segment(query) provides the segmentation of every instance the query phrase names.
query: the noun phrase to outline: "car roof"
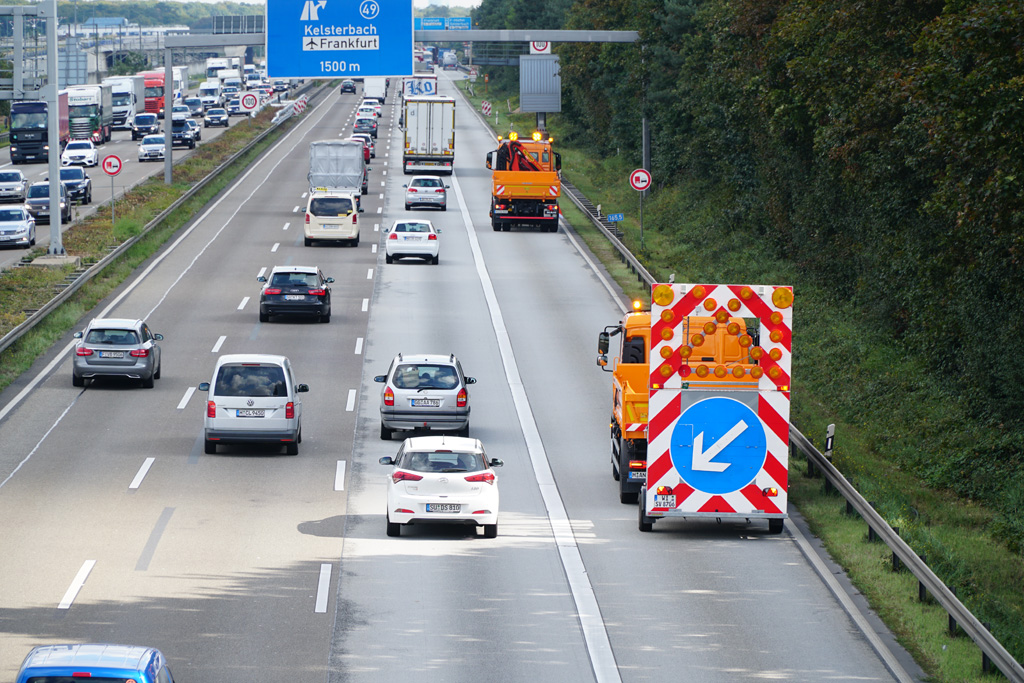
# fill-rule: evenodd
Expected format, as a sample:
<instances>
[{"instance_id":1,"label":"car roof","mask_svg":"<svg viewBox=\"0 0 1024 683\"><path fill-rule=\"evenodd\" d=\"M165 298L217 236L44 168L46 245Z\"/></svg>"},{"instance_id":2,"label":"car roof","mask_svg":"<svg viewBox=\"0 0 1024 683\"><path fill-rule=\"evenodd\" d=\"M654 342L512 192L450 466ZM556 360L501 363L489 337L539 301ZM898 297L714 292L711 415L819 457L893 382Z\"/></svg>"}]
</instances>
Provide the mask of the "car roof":
<instances>
[{"instance_id":1,"label":"car roof","mask_svg":"<svg viewBox=\"0 0 1024 683\"><path fill-rule=\"evenodd\" d=\"M412 354L400 353L396 358L399 362L406 363L424 363L447 364L452 364L455 359L454 354Z\"/></svg>"},{"instance_id":2,"label":"car roof","mask_svg":"<svg viewBox=\"0 0 1024 683\"><path fill-rule=\"evenodd\" d=\"M94 318L89 324L89 328L98 327L105 327L114 328L133 329L137 326L141 325L142 321L138 319L110 318Z\"/></svg>"},{"instance_id":3,"label":"car roof","mask_svg":"<svg viewBox=\"0 0 1024 683\"><path fill-rule=\"evenodd\" d=\"M34 647L27 656L23 664L23 670L45 667L73 667L77 668L98 667L128 669L135 671L144 670L152 657L158 653L154 648L140 646L108 644L61 644Z\"/></svg>"},{"instance_id":4,"label":"car roof","mask_svg":"<svg viewBox=\"0 0 1024 683\"><path fill-rule=\"evenodd\" d=\"M324 191L314 191L309 194L310 202L313 198L328 197L334 197L354 199L354 198L357 193L356 191L330 190ZM273 271L276 272L286 272L284 271Z\"/></svg>"},{"instance_id":5,"label":"car roof","mask_svg":"<svg viewBox=\"0 0 1024 683\"><path fill-rule=\"evenodd\" d=\"M317 273L319 269L315 266L274 266L271 271L271 274L280 273Z\"/></svg>"},{"instance_id":6,"label":"car roof","mask_svg":"<svg viewBox=\"0 0 1024 683\"><path fill-rule=\"evenodd\" d=\"M226 354L219 357L217 361L217 367L228 364L261 363L283 365L287 358L281 355L265 354Z\"/></svg>"},{"instance_id":7,"label":"car roof","mask_svg":"<svg viewBox=\"0 0 1024 683\"><path fill-rule=\"evenodd\" d=\"M483 452L483 446L479 439L446 435L439 435L435 436L423 436L407 438L405 444L406 450L427 451L443 450L457 452Z\"/></svg>"}]
</instances>

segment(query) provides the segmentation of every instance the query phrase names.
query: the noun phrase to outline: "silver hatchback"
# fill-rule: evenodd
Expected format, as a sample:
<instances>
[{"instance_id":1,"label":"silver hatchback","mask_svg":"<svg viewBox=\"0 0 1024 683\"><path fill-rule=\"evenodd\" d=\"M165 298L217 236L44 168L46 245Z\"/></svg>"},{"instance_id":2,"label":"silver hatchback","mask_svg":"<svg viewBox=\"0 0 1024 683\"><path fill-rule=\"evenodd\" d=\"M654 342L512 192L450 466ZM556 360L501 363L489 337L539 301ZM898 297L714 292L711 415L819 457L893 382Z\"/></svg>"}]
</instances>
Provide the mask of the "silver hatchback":
<instances>
[{"instance_id":1,"label":"silver hatchback","mask_svg":"<svg viewBox=\"0 0 1024 683\"><path fill-rule=\"evenodd\" d=\"M390 440L395 430L431 430L455 432L459 436L468 436L470 411L468 385L475 384L477 379L465 375L459 362L454 355L400 354L393 360L386 375L374 376L374 382L385 384L381 394L380 414L381 418L380 439Z\"/></svg>"},{"instance_id":2,"label":"silver hatchback","mask_svg":"<svg viewBox=\"0 0 1024 683\"><path fill-rule=\"evenodd\" d=\"M84 386L85 380L100 377L121 377L141 379L143 387L152 389L155 380L161 377L161 350L157 342L163 339L163 335L152 333L146 323L140 320L109 318L98 318L91 321L84 332L75 332L74 337L79 340L76 345L73 360L72 385L78 387Z\"/></svg>"}]
</instances>

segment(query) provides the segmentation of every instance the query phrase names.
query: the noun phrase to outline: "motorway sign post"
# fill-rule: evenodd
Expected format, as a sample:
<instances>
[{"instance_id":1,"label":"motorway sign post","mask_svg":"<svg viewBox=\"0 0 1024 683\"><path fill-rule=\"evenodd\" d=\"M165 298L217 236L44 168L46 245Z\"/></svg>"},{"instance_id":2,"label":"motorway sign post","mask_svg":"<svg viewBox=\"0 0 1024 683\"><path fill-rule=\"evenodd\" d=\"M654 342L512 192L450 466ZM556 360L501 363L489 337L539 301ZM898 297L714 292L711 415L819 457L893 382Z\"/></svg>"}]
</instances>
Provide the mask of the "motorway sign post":
<instances>
[{"instance_id":1,"label":"motorway sign post","mask_svg":"<svg viewBox=\"0 0 1024 683\"><path fill-rule=\"evenodd\" d=\"M116 155L108 155L102 159L102 169L111 179L111 218L112 226L114 225L115 211L114 177L119 174L122 168L122 160Z\"/></svg>"},{"instance_id":2,"label":"motorway sign post","mask_svg":"<svg viewBox=\"0 0 1024 683\"><path fill-rule=\"evenodd\" d=\"M337 78L404 75L413 74L413 29L412 0L277 0L268 0L266 8L266 43L268 76L272 78Z\"/></svg>"},{"instance_id":3,"label":"motorway sign post","mask_svg":"<svg viewBox=\"0 0 1024 683\"><path fill-rule=\"evenodd\" d=\"M642 168L634 170L630 175L629 182L632 188L640 193L640 205L639 209L641 247L643 250L644 244L643 207L643 198L651 184L652 178L650 172Z\"/></svg>"}]
</instances>

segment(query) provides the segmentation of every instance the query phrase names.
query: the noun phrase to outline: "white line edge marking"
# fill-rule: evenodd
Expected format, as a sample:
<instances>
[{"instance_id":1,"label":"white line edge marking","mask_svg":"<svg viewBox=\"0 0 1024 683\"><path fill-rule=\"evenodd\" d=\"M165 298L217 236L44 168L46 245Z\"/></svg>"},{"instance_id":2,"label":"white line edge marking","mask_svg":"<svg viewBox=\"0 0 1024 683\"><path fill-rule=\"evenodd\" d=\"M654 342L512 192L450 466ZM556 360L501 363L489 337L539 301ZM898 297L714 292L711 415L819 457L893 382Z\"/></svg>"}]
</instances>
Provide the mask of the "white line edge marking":
<instances>
[{"instance_id":1,"label":"white line edge marking","mask_svg":"<svg viewBox=\"0 0 1024 683\"><path fill-rule=\"evenodd\" d=\"M329 596L329 592L332 568L331 564L321 563L320 569L314 613L326 613Z\"/></svg>"},{"instance_id":2,"label":"white line edge marking","mask_svg":"<svg viewBox=\"0 0 1024 683\"><path fill-rule=\"evenodd\" d=\"M187 404L196 390L196 387L192 387L190 386L185 392L182 399L177 406L177 410L183 410Z\"/></svg>"},{"instance_id":3,"label":"white line edge marking","mask_svg":"<svg viewBox=\"0 0 1024 683\"><path fill-rule=\"evenodd\" d=\"M226 340L226 336L221 335L218 339L214 346L213 346L210 353L217 353L221 348L223 344Z\"/></svg>"},{"instance_id":4,"label":"white line edge marking","mask_svg":"<svg viewBox=\"0 0 1024 683\"><path fill-rule=\"evenodd\" d=\"M472 220L470 216L457 178L453 175L452 182L466 229L478 276L481 282L508 384L541 495L544 501L552 531L578 613L588 654L598 683L617 682L621 679L593 587L588 576L549 462L517 365L506 326L483 257Z\"/></svg>"},{"instance_id":5,"label":"white line edge marking","mask_svg":"<svg viewBox=\"0 0 1024 683\"><path fill-rule=\"evenodd\" d=\"M280 243L274 243L274 244L271 249L271 253L276 253L279 247L280 247Z\"/></svg>"},{"instance_id":6,"label":"white line edge marking","mask_svg":"<svg viewBox=\"0 0 1024 683\"><path fill-rule=\"evenodd\" d=\"M361 311L363 312L367 312L368 310L369 299L368 298L364 298L362 302L362 306Z\"/></svg>"},{"instance_id":7,"label":"white line edge marking","mask_svg":"<svg viewBox=\"0 0 1024 683\"><path fill-rule=\"evenodd\" d=\"M241 310L245 307L248 302L250 298L251 297L245 296L247 297L244 297L239 305L236 310Z\"/></svg>"},{"instance_id":8,"label":"white line edge marking","mask_svg":"<svg viewBox=\"0 0 1024 683\"><path fill-rule=\"evenodd\" d=\"M74 601L96 563L96 560L86 560L83 564L58 605L58 609L69 609L72 605Z\"/></svg>"},{"instance_id":9,"label":"white line edge marking","mask_svg":"<svg viewBox=\"0 0 1024 683\"><path fill-rule=\"evenodd\" d=\"M349 389L346 405L346 411L349 412L353 411L355 406L356 398L357 393L355 389Z\"/></svg>"},{"instance_id":10,"label":"white line edge marking","mask_svg":"<svg viewBox=\"0 0 1024 683\"><path fill-rule=\"evenodd\" d=\"M361 355L363 347L363 338L359 337L356 341L355 352L356 355Z\"/></svg>"},{"instance_id":11,"label":"white line edge marking","mask_svg":"<svg viewBox=\"0 0 1024 683\"><path fill-rule=\"evenodd\" d=\"M344 484L346 468L346 460L339 460L337 463L336 474L334 488L335 491L344 491Z\"/></svg>"},{"instance_id":12,"label":"white line edge marking","mask_svg":"<svg viewBox=\"0 0 1024 683\"><path fill-rule=\"evenodd\" d=\"M155 457L148 457L140 468L135 477L130 484L128 488L131 489L138 489L151 467L155 461Z\"/></svg>"}]
</instances>

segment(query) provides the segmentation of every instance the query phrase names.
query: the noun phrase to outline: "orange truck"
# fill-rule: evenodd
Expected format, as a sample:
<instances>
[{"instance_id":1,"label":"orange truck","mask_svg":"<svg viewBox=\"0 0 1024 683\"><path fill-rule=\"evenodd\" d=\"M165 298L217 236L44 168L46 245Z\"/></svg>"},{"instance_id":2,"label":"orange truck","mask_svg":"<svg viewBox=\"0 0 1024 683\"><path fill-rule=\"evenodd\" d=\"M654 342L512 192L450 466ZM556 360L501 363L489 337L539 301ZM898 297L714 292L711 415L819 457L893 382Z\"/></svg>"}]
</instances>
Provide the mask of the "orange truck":
<instances>
[{"instance_id":1,"label":"orange truck","mask_svg":"<svg viewBox=\"0 0 1024 683\"><path fill-rule=\"evenodd\" d=\"M499 137L499 148L487 154L486 167L492 170L492 198L490 214L492 229L509 231L513 225L535 226L550 232L557 232L559 215L558 202L561 190L559 173L561 165L560 155L552 149L553 138L544 138L540 132L534 132L531 140L519 140L517 133L511 132L507 140Z\"/></svg>"},{"instance_id":2,"label":"orange truck","mask_svg":"<svg viewBox=\"0 0 1024 683\"><path fill-rule=\"evenodd\" d=\"M612 375L612 410L610 422L612 477L618 482L620 503L635 504L646 482L650 385L651 312L642 310L641 302L633 301L633 310L625 315L617 325L609 326L599 335L597 364ZM757 344L756 339L748 335L744 318L725 317L720 320L705 315L687 318L682 334L683 339L699 336L699 344L692 346L692 355L687 359L696 369L694 381L704 381L707 390L729 389L741 382L733 373L718 377L707 371L708 367L748 368L757 363L749 355L748 348ZM608 356L611 340L615 336L620 337L617 356L609 363Z\"/></svg>"}]
</instances>

